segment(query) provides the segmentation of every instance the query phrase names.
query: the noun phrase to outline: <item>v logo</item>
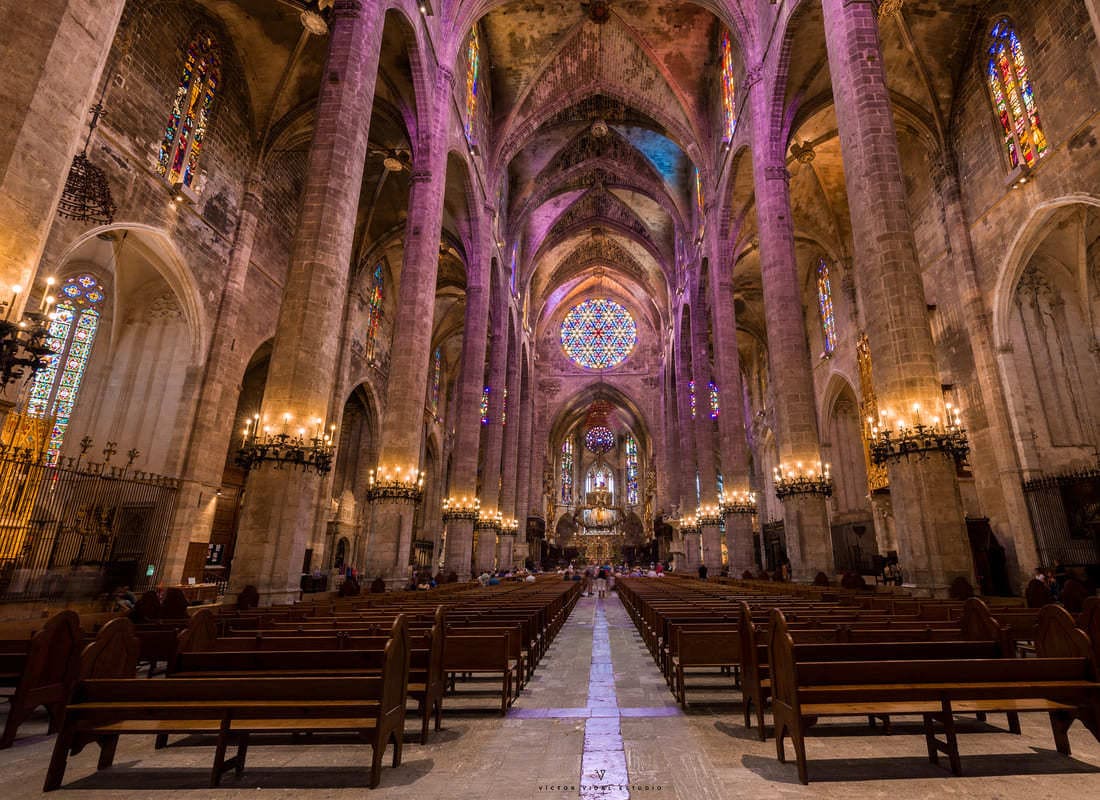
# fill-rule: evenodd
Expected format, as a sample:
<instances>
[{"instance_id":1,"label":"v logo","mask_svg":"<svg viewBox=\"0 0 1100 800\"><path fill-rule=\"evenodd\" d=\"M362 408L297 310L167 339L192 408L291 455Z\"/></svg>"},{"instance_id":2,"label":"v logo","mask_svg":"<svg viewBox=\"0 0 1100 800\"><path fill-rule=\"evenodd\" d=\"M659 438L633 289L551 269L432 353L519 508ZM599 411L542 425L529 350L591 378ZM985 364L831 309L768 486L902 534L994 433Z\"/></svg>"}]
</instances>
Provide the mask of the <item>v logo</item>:
<instances>
[{"instance_id":1,"label":"v logo","mask_svg":"<svg viewBox=\"0 0 1100 800\"><path fill-rule=\"evenodd\" d=\"M592 775L598 779L602 780L606 772L606 769L599 769L593 771Z\"/></svg>"}]
</instances>

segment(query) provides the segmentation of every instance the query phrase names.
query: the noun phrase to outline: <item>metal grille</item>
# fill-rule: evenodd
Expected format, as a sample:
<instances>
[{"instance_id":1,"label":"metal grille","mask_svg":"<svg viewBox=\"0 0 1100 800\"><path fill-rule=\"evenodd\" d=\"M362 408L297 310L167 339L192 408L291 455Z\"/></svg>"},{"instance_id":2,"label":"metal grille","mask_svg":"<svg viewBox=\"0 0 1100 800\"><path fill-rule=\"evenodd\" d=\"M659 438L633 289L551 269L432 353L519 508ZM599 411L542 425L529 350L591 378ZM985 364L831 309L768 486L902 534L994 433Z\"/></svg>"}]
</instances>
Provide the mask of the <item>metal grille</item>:
<instances>
[{"instance_id":1,"label":"metal grille","mask_svg":"<svg viewBox=\"0 0 1100 800\"><path fill-rule=\"evenodd\" d=\"M1036 538L1041 564L1047 566L1057 561L1069 565L1084 565L1100 563L1100 469L1091 469L1024 482L1023 488Z\"/></svg>"},{"instance_id":2,"label":"metal grille","mask_svg":"<svg viewBox=\"0 0 1100 800\"><path fill-rule=\"evenodd\" d=\"M77 458L62 459L55 466L28 450L0 448L0 601L63 598L73 600L95 598L123 584L139 592L162 581L166 547L178 486L176 479Z\"/></svg>"}]
</instances>

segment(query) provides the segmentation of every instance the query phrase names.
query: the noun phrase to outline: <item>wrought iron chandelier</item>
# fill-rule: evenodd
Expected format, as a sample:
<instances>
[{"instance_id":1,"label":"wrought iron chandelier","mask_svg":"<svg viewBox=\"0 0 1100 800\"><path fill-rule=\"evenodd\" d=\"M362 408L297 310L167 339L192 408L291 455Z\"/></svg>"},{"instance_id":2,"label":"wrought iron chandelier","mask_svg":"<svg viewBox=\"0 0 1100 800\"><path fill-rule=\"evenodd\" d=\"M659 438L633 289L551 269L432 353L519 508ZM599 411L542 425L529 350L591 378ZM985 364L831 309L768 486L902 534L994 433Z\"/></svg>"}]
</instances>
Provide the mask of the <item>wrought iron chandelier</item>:
<instances>
[{"instance_id":1,"label":"wrought iron chandelier","mask_svg":"<svg viewBox=\"0 0 1100 800\"><path fill-rule=\"evenodd\" d=\"M787 465L781 464L773 470L773 475L776 497L781 500L800 495L821 495L825 497L831 496L834 486L830 473L830 465L817 462L815 467L804 467L802 462L797 462L793 468Z\"/></svg>"},{"instance_id":2,"label":"wrought iron chandelier","mask_svg":"<svg viewBox=\"0 0 1100 800\"><path fill-rule=\"evenodd\" d=\"M91 137L101 117L107 113L101 102L97 102L91 109L92 115L87 136L82 151L74 157L59 204L58 211L59 215L74 220L102 225L111 224L117 207L113 201L108 181L104 172L89 161L87 151Z\"/></svg>"},{"instance_id":3,"label":"wrought iron chandelier","mask_svg":"<svg viewBox=\"0 0 1100 800\"><path fill-rule=\"evenodd\" d=\"M721 509L717 506L707 505L705 506L700 506L696 513L695 520L700 527L709 527L721 525L724 521L723 515Z\"/></svg>"},{"instance_id":4,"label":"wrought iron chandelier","mask_svg":"<svg viewBox=\"0 0 1100 800\"><path fill-rule=\"evenodd\" d=\"M946 407L947 417L943 422L937 415L933 417L929 425L920 418L920 404L914 404L912 408L916 421L911 427L902 420L896 420L892 430L889 423L894 416L888 411L882 411L882 428L877 424L872 424L869 450L872 463L879 466L916 456L925 459L930 453L941 452L960 465L965 463L970 449L966 430L961 426L960 409L947 402Z\"/></svg>"},{"instance_id":5,"label":"wrought iron chandelier","mask_svg":"<svg viewBox=\"0 0 1100 800\"><path fill-rule=\"evenodd\" d=\"M47 278L42 304L37 311L25 312L20 320L13 319L13 311L23 290L21 286L11 286L12 294L5 304L6 313L0 324L0 393L10 384L32 377L36 372L46 366L48 357L53 351L48 344L52 315L48 312L55 299L52 294L53 278Z\"/></svg>"},{"instance_id":6,"label":"wrought iron chandelier","mask_svg":"<svg viewBox=\"0 0 1100 800\"><path fill-rule=\"evenodd\" d=\"M424 479L423 474L418 468L410 467L409 468L380 466L377 470L370 470L367 495L370 500L388 499L414 503L418 503L423 494L423 487Z\"/></svg>"},{"instance_id":7,"label":"wrought iron chandelier","mask_svg":"<svg viewBox=\"0 0 1100 800\"><path fill-rule=\"evenodd\" d=\"M284 428L279 432L274 434L268 426L260 427L260 419L258 414L246 423L243 440L235 459L237 465L248 471L269 462L278 470L286 466L315 472L321 476L331 470L335 448L334 444L335 424L326 432L319 419L315 420L313 435L307 436L305 428L299 428L295 434L289 430L290 414L284 415Z\"/></svg>"},{"instance_id":8,"label":"wrought iron chandelier","mask_svg":"<svg viewBox=\"0 0 1100 800\"><path fill-rule=\"evenodd\" d=\"M719 505L723 514L757 514L757 504L756 493L749 491L745 491L729 494L723 493L720 498Z\"/></svg>"},{"instance_id":9,"label":"wrought iron chandelier","mask_svg":"<svg viewBox=\"0 0 1100 800\"><path fill-rule=\"evenodd\" d=\"M455 520L465 520L476 521L480 514L480 498L470 498L465 496L461 498L451 497L445 498L442 505L442 518L444 522Z\"/></svg>"}]
</instances>

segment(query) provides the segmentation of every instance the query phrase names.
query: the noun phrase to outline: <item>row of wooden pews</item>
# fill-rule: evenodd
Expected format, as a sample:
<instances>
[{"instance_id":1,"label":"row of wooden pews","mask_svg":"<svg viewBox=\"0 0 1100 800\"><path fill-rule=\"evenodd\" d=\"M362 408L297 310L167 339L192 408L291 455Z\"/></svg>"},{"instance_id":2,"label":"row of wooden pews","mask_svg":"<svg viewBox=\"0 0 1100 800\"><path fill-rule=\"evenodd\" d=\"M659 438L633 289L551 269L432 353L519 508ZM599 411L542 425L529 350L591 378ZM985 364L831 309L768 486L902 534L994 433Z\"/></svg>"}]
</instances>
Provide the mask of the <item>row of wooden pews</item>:
<instances>
[{"instance_id":1,"label":"row of wooden pews","mask_svg":"<svg viewBox=\"0 0 1100 800\"><path fill-rule=\"evenodd\" d=\"M372 745L368 786L379 783L383 754L393 744L393 766L400 765L407 703L415 700L422 744L442 721L445 696L478 698L487 694L501 699L497 707L503 714L531 675L579 597L579 586L550 579L482 588L474 584L450 585L442 592L402 592L268 608L225 606L194 611L181 626L143 614L143 623L117 618L101 626L90 645L72 611L52 619L25 644L21 662L16 644L0 642L0 674L26 685L30 675L45 675L39 663L65 664L49 685L34 676L35 692L21 689L13 702L8 724L17 725L39 704L51 709L51 732L58 733L45 783L45 792L61 787L69 758L91 744L99 745L98 770L113 766L119 737L153 735L157 749L169 746L171 736L211 736L214 752L210 785L216 786L227 772L244 770L248 747L262 744L267 735L288 733L296 743L311 741L298 734L354 734L353 740ZM166 630L175 630L162 678L137 677L145 646L140 638L152 630L159 641ZM490 692L460 690L479 676L496 676L498 688Z\"/></svg>"},{"instance_id":2,"label":"row of wooden pews","mask_svg":"<svg viewBox=\"0 0 1100 800\"><path fill-rule=\"evenodd\" d=\"M1092 598L1076 618L1055 604L1039 610L1001 603L992 610L975 597L963 602L865 596L754 582L626 579L618 584L621 599L677 699L685 705L692 675L727 675L729 689L740 688L746 729L756 720L760 739L765 739L764 708L771 705L779 761L785 761L785 739L792 740L800 781L808 782L806 732L823 718L867 718L872 729L880 719L888 733L892 716L919 716L923 722L928 758L934 763L944 753L954 774L962 773L954 715L1006 713L1009 732L1020 733L1019 713L1047 712L1058 751L1069 755L1068 729L1078 720L1100 740L1100 598Z\"/></svg>"}]
</instances>

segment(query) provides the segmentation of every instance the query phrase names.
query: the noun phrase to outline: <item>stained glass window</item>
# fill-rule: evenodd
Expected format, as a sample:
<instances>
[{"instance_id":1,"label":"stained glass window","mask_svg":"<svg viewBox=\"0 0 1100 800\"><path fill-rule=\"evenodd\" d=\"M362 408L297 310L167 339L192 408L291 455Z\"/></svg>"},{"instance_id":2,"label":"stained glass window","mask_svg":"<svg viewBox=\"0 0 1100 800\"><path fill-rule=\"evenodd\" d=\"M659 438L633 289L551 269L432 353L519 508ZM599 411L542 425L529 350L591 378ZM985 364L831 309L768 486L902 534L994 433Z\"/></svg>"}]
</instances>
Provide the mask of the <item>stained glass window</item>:
<instances>
[{"instance_id":1,"label":"stained glass window","mask_svg":"<svg viewBox=\"0 0 1100 800\"><path fill-rule=\"evenodd\" d=\"M697 167L694 172L695 195L696 207L698 217L697 238L701 240L705 231L705 200L701 175Z\"/></svg>"},{"instance_id":2,"label":"stained glass window","mask_svg":"<svg viewBox=\"0 0 1100 800\"><path fill-rule=\"evenodd\" d=\"M573 456L574 454L572 441L567 439L562 445L561 451L560 468L561 502L564 504L572 504L573 500L573 473L574 469Z\"/></svg>"},{"instance_id":3,"label":"stained glass window","mask_svg":"<svg viewBox=\"0 0 1100 800\"><path fill-rule=\"evenodd\" d=\"M832 353L836 347L837 337L829 271L828 265L824 258L820 258L817 270L817 286L820 316L824 338L824 348L826 353Z\"/></svg>"},{"instance_id":4,"label":"stained glass window","mask_svg":"<svg viewBox=\"0 0 1100 800\"><path fill-rule=\"evenodd\" d=\"M466 98L466 112L465 133L467 141L472 146L475 142L475 123L479 90L480 57L479 46L479 39L476 28L471 30L468 42L467 51Z\"/></svg>"},{"instance_id":5,"label":"stained glass window","mask_svg":"<svg viewBox=\"0 0 1100 800\"><path fill-rule=\"evenodd\" d=\"M481 422L482 425L489 425L489 409L490 387L486 386L483 389L482 399L480 404Z\"/></svg>"},{"instance_id":6,"label":"stained glass window","mask_svg":"<svg viewBox=\"0 0 1100 800\"><path fill-rule=\"evenodd\" d=\"M84 273L70 278L62 284L57 296L58 302L49 331L48 346L54 353L47 357L46 366L35 374L27 405L27 414L35 416L54 416L54 423L46 450L48 460L57 462L100 322L101 308L107 294L93 275Z\"/></svg>"},{"instance_id":7,"label":"stained glass window","mask_svg":"<svg viewBox=\"0 0 1100 800\"><path fill-rule=\"evenodd\" d=\"M713 380L708 383L708 389L710 412L710 419L718 419L720 412L720 398L717 384Z\"/></svg>"},{"instance_id":8,"label":"stained glass window","mask_svg":"<svg viewBox=\"0 0 1100 800\"><path fill-rule=\"evenodd\" d=\"M373 271L371 290L369 301L369 311L366 341L366 351L368 360L373 361L376 355L378 334L383 314L384 292L384 264L380 260Z\"/></svg>"},{"instance_id":9,"label":"stained glass window","mask_svg":"<svg viewBox=\"0 0 1100 800\"><path fill-rule=\"evenodd\" d=\"M166 125L159 153L158 170L169 182L191 186L207 134L212 111L219 86L220 60L217 43L210 33L200 33L192 41L188 48L181 76Z\"/></svg>"},{"instance_id":10,"label":"stained glass window","mask_svg":"<svg viewBox=\"0 0 1100 800\"><path fill-rule=\"evenodd\" d=\"M598 455L607 453L614 448L616 439L615 434L610 429L603 425L598 425L588 429L584 436L585 445L591 452Z\"/></svg>"},{"instance_id":11,"label":"stained glass window","mask_svg":"<svg viewBox=\"0 0 1100 800\"><path fill-rule=\"evenodd\" d=\"M518 258L518 241L513 243L510 260L510 288L513 295L516 293L516 277Z\"/></svg>"},{"instance_id":12,"label":"stained glass window","mask_svg":"<svg viewBox=\"0 0 1100 800\"><path fill-rule=\"evenodd\" d=\"M626 499L627 505L637 505L639 501L639 463L637 442L633 435L628 435L625 442L626 460Z\"/></svg>"},{"instance_id":13,"label":"stained glass window","mask_svg":"<svg viewBox=\"0 0 1100 800\"><path fill-rule=\"evenodd\" d=\"M735 104L736 100L736 90L733 55L730 36L728 32L723 32L720 45L723 116L724 127L723 134L723 143L728 144L733 140L736 130L737 124Z\"/></svg>"},{"instance_id":14,"label":"stained glass window","mask_svg":"<svg viewBox=\"0 0 1100 800\"><path fill-rule=\"evenodd\" d=\"M1010 164L1014 168L1023 163L1029 167L1046 154L1048 143L1043 131L1031 81L1025 52L1012 23L1003 17L993 28L988 53L987 75L997 116L1000 124Z\"/></svg>"},{"instance_id":15,"label":"stained glass window","mask_svg":"<svg viewBox=\"0 0 1100 800\"><path fill-rule=\"evenodd\" d=\"M694 380L689 380L688 385L688 397L690 413L692 420L696 419L697 413L696 384Z\"/></svg>"},{"instance_id":16,"label":"stained glass window","mask_svg":"<svg viewBox=\"0 0 1100 800\"><path fill-rule=\"evenodd\" d=\"M433 416L438 416L439 412L441 384L442 370L442 359L441 348L437 347L433 354L431 378L431 407Z\"/></svg>"},{"instance_id":17,"label":"stained glass window","mask_svg":"<svg viewBox=\"0 0 1100 800\"><path fill-rule=\"evenodd\" d=\"M566 354L578 365L592 369L606 369L622 363L633 352L637 337L636 323L628 311L619 304L607 299L591 299L578 304L568 313L561 326L561 344Z\"/></svg>"}]
</instances>

